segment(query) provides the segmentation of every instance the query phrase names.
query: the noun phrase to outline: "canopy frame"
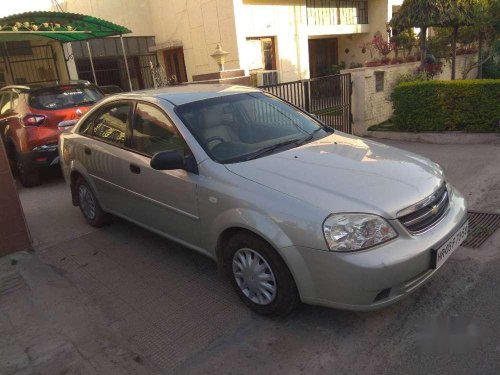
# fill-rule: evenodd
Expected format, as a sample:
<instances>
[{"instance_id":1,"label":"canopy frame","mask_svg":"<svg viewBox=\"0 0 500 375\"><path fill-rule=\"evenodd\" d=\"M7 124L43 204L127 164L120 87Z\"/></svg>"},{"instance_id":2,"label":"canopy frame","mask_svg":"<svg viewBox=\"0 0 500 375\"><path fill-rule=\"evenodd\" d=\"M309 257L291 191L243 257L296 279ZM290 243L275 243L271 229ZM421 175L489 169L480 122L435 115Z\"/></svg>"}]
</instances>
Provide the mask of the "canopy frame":
<instances>
[{"instance_id":1,"label":"canopy frame","mask_svg":"<svg viewBox=\"0 0 500 375\"><path fill-rule=\"evenodd\" d=\"M86 41L89 54L94 82L97 86L97 82L92 55L88 41L92 39L99 39L119 35L123 54L130 91L132 91L132 84L126 55L125 46L123 42L123 34L127 34L132 32L127 28L102 19L82 14L61 12L43 11L36 11L11 15L6 17L0 18L0 41L8 41L10 35L18 36L23 34L45 38L56 40L62 43L66 43L78 41Z\"/></svg>"}]
</instances>

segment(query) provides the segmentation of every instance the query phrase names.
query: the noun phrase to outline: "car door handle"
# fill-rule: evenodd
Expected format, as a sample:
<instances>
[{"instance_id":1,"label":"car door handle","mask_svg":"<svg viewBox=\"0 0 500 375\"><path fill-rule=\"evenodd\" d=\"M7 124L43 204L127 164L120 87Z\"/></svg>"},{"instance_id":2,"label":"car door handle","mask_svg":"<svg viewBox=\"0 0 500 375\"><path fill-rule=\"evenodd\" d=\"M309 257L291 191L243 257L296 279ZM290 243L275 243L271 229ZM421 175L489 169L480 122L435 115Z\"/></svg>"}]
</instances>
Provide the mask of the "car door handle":
<instances>
[{"instance_id":1,"label":"car door handle","mask_svg":"<svg viewBox=\"0 0 500 375\"><path fill-rule=\"evenodd\" d=\"M85 154L87 155L91 155L91 149L89 147L85 146L84 149Z\"/></svg>"},{"instance_id":2,"label":"car door handle","mask_svg":"<svg viewBox=\"0 0 500 375\"><path fill-rule=\"evenodd\" d=\"M141 172L141 171L140 167L134 164L130 164L130 171L135 174L140 174Z\"/></svg>"}]
</instances>

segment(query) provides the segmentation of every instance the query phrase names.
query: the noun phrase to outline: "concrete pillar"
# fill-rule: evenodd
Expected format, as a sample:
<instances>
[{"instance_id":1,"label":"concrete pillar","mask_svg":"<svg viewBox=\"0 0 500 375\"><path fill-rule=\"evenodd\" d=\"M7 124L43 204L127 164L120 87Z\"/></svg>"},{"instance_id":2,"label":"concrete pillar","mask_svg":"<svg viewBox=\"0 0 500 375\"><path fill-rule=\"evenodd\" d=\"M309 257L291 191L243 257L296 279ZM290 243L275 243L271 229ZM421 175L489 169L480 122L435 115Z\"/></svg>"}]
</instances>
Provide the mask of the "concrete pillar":
<instances>
[{"instance_id":1,"label":"concrete pillar","mask_svg":"<svg viewBox=\"0 0 500 375\"><path fill-rule=\"evenodd\" d=\"M31 248L31 242L23 211L19 199L5 150L4 143L0 141L0 196L2 197L0 201L0 257L18 251L27 250Z\"/></svg>"}]
</instances>

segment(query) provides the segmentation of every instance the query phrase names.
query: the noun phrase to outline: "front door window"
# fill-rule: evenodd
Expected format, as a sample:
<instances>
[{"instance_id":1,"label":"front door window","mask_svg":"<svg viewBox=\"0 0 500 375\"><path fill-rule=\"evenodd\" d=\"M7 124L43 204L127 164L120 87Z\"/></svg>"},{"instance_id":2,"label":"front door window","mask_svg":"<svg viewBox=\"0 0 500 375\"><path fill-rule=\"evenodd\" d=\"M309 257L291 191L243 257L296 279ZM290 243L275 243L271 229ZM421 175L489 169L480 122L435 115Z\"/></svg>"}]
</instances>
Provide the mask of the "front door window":
<instances>
[{"instance_id":1,"label":"front door window","mask_svg":"<svg viewBox=\"0 0 500 375\"><path fill-rule=\"evenodd\" d=\"M163 151L167 151L178 150L182 151L186 148L184 141L174 126L162 111L155 107L147 104L139 103L137 106L134 117L134 126L131 141L131 148L139 152L148 156L152 156L157 153Z\"/></svg>"}]
</instances>

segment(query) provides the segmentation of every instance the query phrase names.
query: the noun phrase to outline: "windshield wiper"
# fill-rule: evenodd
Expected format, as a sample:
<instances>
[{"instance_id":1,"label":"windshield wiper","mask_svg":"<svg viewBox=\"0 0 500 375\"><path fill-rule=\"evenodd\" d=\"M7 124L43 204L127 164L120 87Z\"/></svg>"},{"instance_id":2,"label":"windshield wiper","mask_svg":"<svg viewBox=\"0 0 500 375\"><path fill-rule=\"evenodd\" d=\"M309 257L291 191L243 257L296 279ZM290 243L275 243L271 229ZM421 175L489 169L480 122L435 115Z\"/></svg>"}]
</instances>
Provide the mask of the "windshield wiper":
<instances>
[{"instance_id":1,"label":"windshield wiper","mask_svg":"<svg viewBox=\"0 0 500 375\"><path fill-rule=\"evenodd\" d=\"M251 160L259 157L265 154L270 153L271 153L277 149L291 144L296 144L297 142L303 140L301 139L293 139L291 140L285 141L269 146L265 147L254 152L248 155L243 159L246 160Z\"/></svg>"},{"instance_id":2,"label":"windshield wiper","mask_svg":"<svg viewBox=\"0 0 500 375\"><path fill-rule=\"evenodd\" d=\"M298 140L296 143L297 146L299 146L304 144L312 140L313 139L315 134L321 130L325 130L321 127L316 129L307 136L302 139Z\"/></svg>"}]
</instances>

